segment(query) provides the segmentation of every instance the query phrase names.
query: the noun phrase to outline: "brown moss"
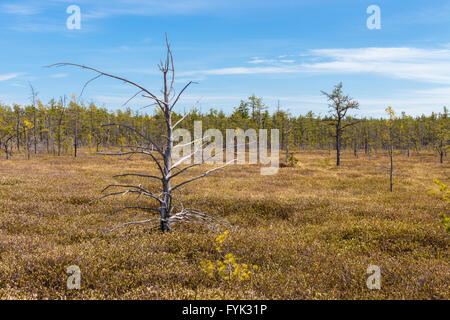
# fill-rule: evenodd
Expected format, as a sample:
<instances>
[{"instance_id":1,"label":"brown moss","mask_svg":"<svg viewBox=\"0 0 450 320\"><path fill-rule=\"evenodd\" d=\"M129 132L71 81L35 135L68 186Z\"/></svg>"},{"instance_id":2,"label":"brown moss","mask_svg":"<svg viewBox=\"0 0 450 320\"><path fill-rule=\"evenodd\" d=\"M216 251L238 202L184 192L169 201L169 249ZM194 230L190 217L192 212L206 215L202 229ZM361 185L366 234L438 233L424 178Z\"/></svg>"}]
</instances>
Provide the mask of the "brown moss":
<instances>
[{"instance_id":1,"label":"brown moss","mask_svg":"<svg viewBox=\"0 0 450 320\"><path fill-rule=\"evenodd\" d=\"M388 176L384 166L387 158L379 153L370 160L362 154L358 160L350 154L344 154L341 169L324 163L325 152L305 151L294 155L300 161L297 167L285 167L275 176L260 176L258 166L231 166L185 188L181 199L186 206L194 207L229 220L233 225L227 250L234 253L241 263L257 264L260 268L251 281L228 284L218 279L205 278L198 265L203 259L214 259L216 234L198 226L180 225L164 235L150 226L135 226L115 232L103 238L96 238L101 232L124 222L147 217L145 213L132 210L110 215L113 210L125 204L131 205L135 200L125 196L88 205L107 184L118 182L112 176L123 171L156 173L156 169L143 158L136 157L131 160L80 155L76 161L68 157L48 157L29 160L0 160L0 298L7 299L332 299L449 299L449 240L437 218L441 204L439 199L426 193L433 187L433 179L438 178L445 182L448 164L438 165L434 156L424 153L412 157L396 156L400 175L395 178L394 193L388 192ZM369 291L365 285L368 264L378 264L382 271L382 290ZM82 290L67 290L65 269L74 264L81 268ZM195 168L190 175L201 173L200 168ZM149 184L145 179L135 179L138 183Z\"/></svg>"}]
</instances>

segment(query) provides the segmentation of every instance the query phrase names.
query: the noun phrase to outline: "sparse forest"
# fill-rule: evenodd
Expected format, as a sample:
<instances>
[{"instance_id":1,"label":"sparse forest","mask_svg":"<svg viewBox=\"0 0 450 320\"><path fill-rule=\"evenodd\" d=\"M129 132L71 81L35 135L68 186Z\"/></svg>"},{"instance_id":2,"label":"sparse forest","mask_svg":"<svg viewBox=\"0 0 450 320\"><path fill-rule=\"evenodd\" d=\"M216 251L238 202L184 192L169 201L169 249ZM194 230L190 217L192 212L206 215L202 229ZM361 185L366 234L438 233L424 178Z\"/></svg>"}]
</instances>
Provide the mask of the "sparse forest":
<instances>
[{"instance_id":1,"label":"sparse forest","mask_svg":"<svg viewBox=\"0 0 450 320\"><path fill-rule=\"evenodd\" d=\"M89 152L100 152L112 147L123 148L128 145L145 144L144 139L125 127L143 132L148 137L153 137L156 142L161 142L161 129L164 123L164 117L161 111L151 112L144 110L132 112L130 107L114 112L106 107L99 107L93 104L86 105L78 103L73 96L71 100L64 98L53 100L45 104L37 100L35 105L21 106L0 105L0 139L3 157L20 157L38 154L78 156L77 150L82 147ZM386 127L384 118L355 118L345 115L340 121L339 148L352 151L356 158L361 153L368 155L374 154L380 150L388 150L391 142L396 151L408 155L427 151L436 153L436 160L442 163L447 155L450 138L450 120L447 107L443 107L441 112L413 117L403 113L394 119L391 127ZM311 111L304 115L294 115L281 109L271 114L260 98L252 96L240 103L231 114L211 108L206 114L194 109L179 126L192 132L194 121L202 120L203 129L216 128L223 131L227 128L280 129L280 147L284 150L336 150L338 144L336 136L336 123L333 114L317 115ZM185 115L174 112L173 117L174 123ZM389 131L393 139L389 142L384 138ZM108 127L112 123L122 125Z\"/></svg>"}]
</instances>

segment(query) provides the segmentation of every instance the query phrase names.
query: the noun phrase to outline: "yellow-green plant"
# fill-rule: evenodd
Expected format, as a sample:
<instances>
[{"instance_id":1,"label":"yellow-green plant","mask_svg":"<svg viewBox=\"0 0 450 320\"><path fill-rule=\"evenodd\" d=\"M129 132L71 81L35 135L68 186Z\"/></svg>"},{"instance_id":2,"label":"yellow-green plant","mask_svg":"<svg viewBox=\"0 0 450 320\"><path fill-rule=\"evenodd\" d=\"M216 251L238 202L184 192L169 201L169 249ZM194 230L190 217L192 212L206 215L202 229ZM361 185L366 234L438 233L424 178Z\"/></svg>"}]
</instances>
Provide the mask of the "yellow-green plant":
<instances>
[{"instance_id":1,"label":"yellow-green plant","mask_svg":"<svg viewBox=\"0 0 450 320\"><path fill-rule=\"evenodd\" d=\"M209 277L213 278L216 276L223 280L230 281L241 281L250 280L252 273L260 268L256 265L250 265L242 263L243 264L237 263L235 255L233 253L229 252L225 254L224 243L229 237L229 232L227 229L223 234L219 235L215 240L217 246L215 250L219 254L220 258L215 261L207 260L202 261L200 265L202 269Z\"/></svg>"},{"instance_id":2,"label":"yellow-green plant","mask_svg":"<svg viewBox=\"0 0 450 320\"><path fill-rule=\"evenodd\" d=\"M26 120L25 119L24 124L27 129L32 129L34 127L32 123Z\"/></svg>"},{"instance_id":3,"label":"yellow-green plant","mask_svg":"<svg viewBox=\"0 0 450 320\"><path fill-rule=\"evenodd\" d=\"M289 167L293 167L297 165L298 161L298 160L294 155L293 153L289 153L288 160L288 165Z\"/></svg>"},{"instance_id":4,"label":"yellow-green plant","mask_svg":"<svg viewBox=\"0 0 450 320\"><path fill-rule=\"evenodd\" d=\"M125 152L126 150L125 145L126 147L126 138L124 136L120 136L120 138L118 140L120 145L121 151L121 152Z\"/></svg>"},{"instance_id":5,"label":"yellow-green plant","mask_svg":"<svg viewBox=\"0 0 450 320\"><path fill-rule=\"evenodd\" d=\"M442 198L445 202L445 205L444 210L446 211L450 211L450 191L447 185L443 183L437 179L435 179L434 182L439 188L439 192L441 193L442 197ZM441 220L441 222L444 226L447 233L450 233L450 219L445 212L440 212L439 216Z\"/></svg>"}]
</instances>

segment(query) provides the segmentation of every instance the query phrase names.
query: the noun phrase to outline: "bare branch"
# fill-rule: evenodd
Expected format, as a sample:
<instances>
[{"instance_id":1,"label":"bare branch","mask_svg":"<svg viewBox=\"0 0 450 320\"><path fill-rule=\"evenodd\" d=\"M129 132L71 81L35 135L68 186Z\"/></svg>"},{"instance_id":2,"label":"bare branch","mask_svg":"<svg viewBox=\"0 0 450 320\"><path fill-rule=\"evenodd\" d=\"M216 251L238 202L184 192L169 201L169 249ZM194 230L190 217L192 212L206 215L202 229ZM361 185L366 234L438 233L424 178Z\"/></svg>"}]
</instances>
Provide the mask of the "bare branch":
<instances>
[{"instance_id":1,"label":"bare branch","mask_svg":"<svg viewBox=\"0 0 450 320\"><path fill-rule=\"evenodd\" d=\"M198 99L194 105L192 106L191 110L184 115L183 116L182 118L175 123L172 127L172 129L176 128L176 126L180 124L188 115L190 115L195 108L196 104L197 106L201 99L202 98Z\"/></svg>"},{"instance_id":2,"label":"bare branch","mask_svg":"<svg viewBox=\"0 0 450 320\"><path fill-rule=\"evenodd\" d=\"M141 110L148 107L152 106L157 105L157 103L153 103L148 105L147 105L140 108L139 110Z\"/></svg>"},{"instance_id":3,"label":"bare branch","mask_svg":"<svg viewBox=\"0 0 450 320\"><path fill-rule=\"evenodd\" d=\"M173 129L183 121L191 112L190 110L189 112L182 116L182 118L177 121L172 127L172 129Z\"/></svg>"},{"instance_id":4,"label":"bare branch","mask_svg":"<svg viewBox=\"0 0 450 320\"><path fill-rule=\"evenodd\" d=\"M101 77L103 75L101 74L100 74L96 76L87 81L84 85L80 94L80 98L83 94L85 89L89 83Z\"/></svg>"},{"instance_id":5,"label":"bare branch","mask_svg":"<svg viewBox=\"0 0 450 320\"><path fill-rule=\"evenodd\" d=\"M184 162L185 160L189 159L194 155L199 152L203 150L203 146L204 147L206 143L204 143L199 147L201 148L195 148L194 146L194 151L187 155L181 158L175 163L170 167L169 171L170 171L175 167L176 167L180 164Z\"/></svg>"},{"instance_id":6,"label":"bare branch","mask_svg":"<svg viewBox=\"0 0 450 320\"><path fill-rule=\"evenodd\" d=\"M139 94L143 91L141 90L139 91L126 101L122 106L123 107L126 105Z\"/></svg>"},{"instance_id":7,"label":"bare branch","mask_svg":"<svg viewBox=\"0 0 450 320\"><path fill-rule=\"evenodd\" d=\"M132 85L140 89L148 94L150 98L154 99L159 104L165 105L165 102L164 102L159 99L151 92L145 88L138 84L127 79L113 75L104 72L94 68L78 64L63 62L62 63L58 63L47 66L49 68L54 67L69 66L73 66L93 71L105 76L112 78L117 79Z\"/></svg>"},{"instance_id":8,"label":"bare branch","mask_svg":"<svg viewBox=\"0 0 450 320\"><path fill-rule=\"evenodd\" d=\"M151 178L159 180L162 180L162 178L156 176L143 174L131 173L127 173L125 174L121 174L113 176L114 178L118 177L133 176L143 177L147 178Z\"/></svg>"},{"instance_id":9,"label":"bare branch","mask_svg":"<svg viewBox=\"0 0 450 320\"><path fill-rule=\"evenodd\" d=\"M176 169L180 170L179 171L171 176L169 179L171 179L193 167L202 165L204 163L193 163L195 164L191 164L183 168L179 168L178 166L173 166L172 165L171 170ZM205 162L215 157L216 155L216 151L214 154L205 159L203 159L203 162ZM219 151L223 151L229 149L229 147L225 146ZM246 143L242 143L244 144L236 144L236 147L244 145L246 145ZM249 145L252 144L257 143L256 141L253 143L249 143ZM203 139L197 139L196 141L204 139L202 138ZM204 138L205 138L210 136L206 136ZM236 152L233 153L236 155Z\"/></svg>"},{"instance_id":10,"label":"bare branch","mask_svg":"<svg viewBox=\"0 0 450 320\"><path fill-rule=\"evenodd\" d=\"M172 104L172 107L171 105L170 110L172 110L180 98L183 93L190 85L194 83L194 84L198 84L196 82L190 81L190 82L186 84L184 88L180 91L175 100Z\"/></svg>"},{"instance_id":11,"label":"bare branch","mask_svg":"<svg viewBox=\"0 0 450 320\"><path fill-rule=\"evenodd\" d=\"M178 148L190 145L200 141L206 140L204 139L212 137L210 136L205 136L201 138L200 138L184 144L178 144L174 146L174 148Z\"/></svg>"},{"instance_id":12,"label":"bare branch","mask_svg":"<svg viewBox=\"0 0 450 320\"><path fill-rule=\"evenodd\" d=\"M204 177L209 174L213 172L223 168L227 166L236 161L236 159L233 159L222 166L209 170L198 176L191 179L185 181L171 188L171 191L175 190L182 186L183 185L194 181Z\"/></svg>"},{"instance_id":13,"label":"bare branch","mask_svg":"<svg viewBox=\"0 0 450 320\"><path fill-rule=\"evenodd\" d=\"M111 124L106 124L102 125L102 127L115 126L120 126L125 128L134 132L139 136L146 140L146 141L151 143L160 154L163 155L163 153L160 147L155 143L154 143L152 139L144 135L135 129L130 127L129 126L120 124L113 123Z\"/></svg>"},{"instance_id":14,"label":"bare branch","mask_svg":"<svg viewBox=\"0 0 450 320\"><path fill-rule=\"evenodd\" d=\"M138 190L140 194L146 195L160 202L164 202L160 198L149 191L145 189L140 186L128 185L110 184L101 191L102 193L108 189L111 188L116 187L129 188L133 188ZM126 194L128 192L134 191L132 190L128 190L122 193Z\"/></svg>"},{"instance_id":15,"label":"bare branch","mask_svg":"<svg viewBox=\"0 0 450 320\"><path fill-rule=\"evenodd\" d=\"M143 154L150 155L150 153L143 151L128 151L126 152L111 153L105 152L96 152L95 154L99 155L112 156L117 156L133 154Z\"/></svg>"},{"instance_id":16,"label":"bare branch","mask_svg":"<svg viewBox=\"0 0 450 320\"><path fill-rule=\"evenodd\" d=\"M222 221L215 217L195 209L186 209L182 208L181 211L173 215L169 219L169 224L180 223L188 223L199 224L207 227L210 229L217 229L217 227L222 226L230 230L231 226L226 221Z\"/></svg>"},{"instance_id":17,"label":"bare branch","mask_svg":"<svg viewBox=\"0 0 450 320\"><path fill-rule=\"evenodd\" d=\"M89 204L91 204L95 202L103 199L109 197L117 195L124 195L128 193L135 193L142 194L142 192L135 190L125 190L127 191L123 191L115 192L104 195L89 202Z\"/></svg>"},{"instance_id":18,"label":"bare branch","mask_svg":"<svg viewBox=\"0 0 450 320\"><path fill-rule=\"evenodd\" d=\"M166 32L165 36L166 40L166 44L168 53L168 57L167 61L169 64L169 60L170 58L170 63L172 67L172 77L170 86L168 92L168 96L170 95L172 91L174 86L175 76L175 72L173 56L168 39L167 34ZM168 64L167 68L169 66Z\"/></svg>"}]
</instances>

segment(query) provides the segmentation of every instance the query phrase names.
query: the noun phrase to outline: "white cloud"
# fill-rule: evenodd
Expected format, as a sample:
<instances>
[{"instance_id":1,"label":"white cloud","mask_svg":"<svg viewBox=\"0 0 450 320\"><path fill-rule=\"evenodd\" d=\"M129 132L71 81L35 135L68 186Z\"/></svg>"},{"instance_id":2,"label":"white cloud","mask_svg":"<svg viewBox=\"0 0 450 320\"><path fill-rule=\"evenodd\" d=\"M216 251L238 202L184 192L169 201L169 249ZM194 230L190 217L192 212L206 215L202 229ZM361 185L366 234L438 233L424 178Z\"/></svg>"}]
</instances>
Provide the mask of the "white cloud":
<instances>
[{"instance_id":1,"label":"white cloud","mask_svg":"<svg viewBox=\"0 0 450 320\"><path fill-rule=\"evenodd\" d=\"M450 87L438 87L436 88L429 89L423 90L419 90L415 91L415 93L425 95L432 95L436 96L437 95L444 95L449 101L450 104Z\"/></svg>"},{"instance_id":2,"label":"white cloud","mask_svg":"<svg viewBox=\"0 0 450 320\"><path fill-rule=\"evenodd\" d=\"M268 63L272 63L276 62L276 60L270 59L263 59L258 57L254 57L247 63L256 64Z\"/></svg>"},{"instance_id":3,"label":"white cloud","mask_svg":"<svg viewBox=\"0 0 450 320\"><path fill-rule=\"evenodd\" d=\"M234 75L253 74L282 73L291 73L300 71L296 68L285 67L283 66L277 67L268 66L266 67L236 67L222 68L199 70L193 71L189 71L178 73L183 76L198 75Z\"/></svg>"},{"instance_id":4,"label":"white cloud","mask_svg":"<svg viewBox=\"0 0 450 320\"><path fill-rule=\"evenodd\" d=\"M40 9L35 6L30 5L12 4L2 4L0 7L0 12L9 14L18 15L26 15L26 16L30 15L34 15L40 13Z\"/></svg>"},{"instance_id":5,"label":"white cloud","mask_svg":"<svg viewBox=\"0 0 450 320\"><path fill-rule=\"evenodd\" d=\"M16 78L22 75L24 73L11 73L9 74L0 74L0 81L4 81Z\"/></svg>"},{"instance_id":6,"label":"white cloud","mask_svg":"<svg viewBox=\"0 0 450 320\"><path fill-rule=\"evenodd\" d=\"M450 59L449 55L450 51L445 49L436 50L434 49L424 49L404 47L378 48L380 47L369 47L367 48L343 49L322 49L310 50L310 54L322 57L327 57L344 61L361 61L372 62L376 61L380 62L389 61L396 61L400 62L415 61L418 59L434 60L439 59Z\"/></svg>"},{"instance_id":7,"label":"white cloud","mask_svg":"<svg viewBox=\"0 0 450 320\"><path fill-rule=\"evenodd\" d=\"M393 78L445 84L450 84L450 50L446 49L437 50L433 49L401 48L359 48L355 49L329 49L311 50L310 52L313 57L317 57L330 60L311 63L304 63L301 65L306 71L314 73L340 73L344 74L355 73L372 73Z\"/></svg>"},{"instance_id":8,"label":"white cloud","mask_svg":"<svg viewBox=\"0 0 450 320\"><path fill-rule=\"evenodd\" d=\"M290 63L294 63L295 61L296 60L282 59L265 59L257 57L253 57L248 63L253 64L279 64Z\"/></svg>"},{"instance_id":9,"label":"white cloud","mask_svg":"<svg viewBox=\"0 0 450 320\"><path fill-rule=\"evenodd\" d=\"M292 60L281 60L254 58L248 63L259 64L264 63L269 65L258 67L235 67L219 68L184 72L183 75L227 75L250 74L271 74L294 73L319 74L373 74L386 77L424 82L444 84L450 84L450 49L387 48L358 48L354 49L325 49L311 50L303 57L307 62L297 64Z\"/></svg>"}]
</instances>

